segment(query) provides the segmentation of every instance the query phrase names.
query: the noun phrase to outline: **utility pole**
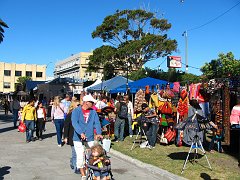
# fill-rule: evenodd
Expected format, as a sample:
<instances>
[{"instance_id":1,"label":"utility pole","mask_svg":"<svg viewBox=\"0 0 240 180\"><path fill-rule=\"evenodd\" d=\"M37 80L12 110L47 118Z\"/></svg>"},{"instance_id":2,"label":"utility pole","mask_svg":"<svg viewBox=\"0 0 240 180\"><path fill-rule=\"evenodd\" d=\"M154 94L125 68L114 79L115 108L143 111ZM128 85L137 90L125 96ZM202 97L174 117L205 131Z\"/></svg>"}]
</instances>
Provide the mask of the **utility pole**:
<instances>
[{"instance_id":1,"label":"utility pole","mask_svg":"<svg viewBox=\"0 0 240 180\"><path fill-rule=\"evenodd\" d=\"M187 34L187 30L183 32L182 36L186 37L185 38L185 64L186 66L185 73L188 73L188 40L187 36L188 38Z\"/></svg>"}]
</instances>

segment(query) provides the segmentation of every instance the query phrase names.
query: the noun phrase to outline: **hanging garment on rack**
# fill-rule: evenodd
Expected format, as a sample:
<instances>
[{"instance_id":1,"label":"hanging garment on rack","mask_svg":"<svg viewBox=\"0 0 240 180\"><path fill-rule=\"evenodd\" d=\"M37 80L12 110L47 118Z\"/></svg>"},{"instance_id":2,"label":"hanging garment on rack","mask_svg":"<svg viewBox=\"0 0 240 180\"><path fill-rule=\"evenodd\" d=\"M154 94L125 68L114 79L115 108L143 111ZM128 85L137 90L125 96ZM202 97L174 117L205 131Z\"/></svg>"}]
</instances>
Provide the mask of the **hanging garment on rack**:
<instances>
[{"instance_id":1,"label":"hanging garment on rack","mask_svg":"<svg viewBox=\"0 0 240 180\"><path fill-rule=\"evenodd\" d=\"M189 98L190 100L195 99L197 99L198 93L198 86L202 84L201 83L195 84L191 83L193 84L190 84L189 89L190 87L190 94Z\"/></svg>"},{"instance_id":2,"label":"hanging garment on rack","mask_svg":"<svg viewBox=\"0 0 240 180\"><path fill-rule=\"evenodd\" d=\"M232 112L231 110L230 121L231 125L236 124L240 124L240 117L239 119L240 115L240 105L237 105L233 107Z\"/></svg>"},{"instance_id":3,"label":"hanging garment on rack","mask_svg":"<svg viewBox=\"0 0 240 180\"><path fill-rule=\"evenodd\" d=\"M142 111L142 107L141 107L143 103L146 103L145 96L145 94L143 90L141 89L138 91L137 92L135 96L134 107L134 111Z\"/></svg>"},{"instance_id":4,"label":"hanging garment on rack","mask_svg":"<svg viewBox=\"0 0 240 180\"><path fill-rule=\"evenodd\" d=\"M152 95L151 93L149 104L149 107L152 108L158 108L159 106L159 100L158 95L155 91Z\"/></svg>"},{"instance_id":5,"label":"hanging garment on rack","mask_svg":"<svg viewBox=\"0 0 240 180\"><path fill-rule=\"evenodd\" d=\"M178 111L180 116L183 116L187 114L188 112L188 102L189 102L188 98L188 94L186 90L187 89L183 89L180 94L180 97L178 105L177 110Z\"/></svg>"},{"instance_id":6,"label":"hanging garment on rack","mask_svg":"<svg viewBox=\"0 0 240 180\"><path fill-rule=\"evenodd\" d=\"M177 92L178 93L180 89L180 83L178 82L174 82L173 85L173 92Z\"/></svg>"}]
</instances>

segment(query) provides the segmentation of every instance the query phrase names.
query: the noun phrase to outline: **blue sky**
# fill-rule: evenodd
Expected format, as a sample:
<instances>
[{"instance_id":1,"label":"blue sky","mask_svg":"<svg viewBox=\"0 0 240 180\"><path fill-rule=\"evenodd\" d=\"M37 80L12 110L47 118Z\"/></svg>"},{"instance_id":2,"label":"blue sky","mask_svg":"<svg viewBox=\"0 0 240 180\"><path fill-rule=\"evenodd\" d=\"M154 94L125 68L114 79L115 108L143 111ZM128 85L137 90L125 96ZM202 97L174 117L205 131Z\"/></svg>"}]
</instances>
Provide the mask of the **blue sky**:
<instances>
[{"instance_id":1,"label":"blue sky","mask_svg":"<svg viewBox=\"0 0 240 180\"><path fill-rule=\"evenodd\" d=\"M100 0L33 0L0 0L0 18L8 24L9 29L5 29L4 40L0 45L0 61L9 62L35 64L48 64L47 71L47 75L52 76L54 68L54 63L58 61L80 52L88 52L102 45L101 39L92 39L91 34L97 26L101 24L106 16L115 13L117 9L121 10L126 9L136 9L143 7L164 17L172 24L172 28L168 32L169 37L178 41L178 52L173 52L172 55L181 56L185 64L185 41L182 35L184 31L197 27L213 19L226 11L239 2L239 0L186 0L182 3L178 0ZM219 53L233 52L236 59L240 59L240 25L239 21L240 15L240 4L223 16L209 24L200 28L188 32L188 56L189 66L200 68L205 63L217 58ZM147 63L146 66L154 68L160 65L163 70L167 70L165 57ZM193 68L189 68L189 73L201 74L200 70ZM185 71L185 67L180 70Z\"/></svg>"}]
</instances>

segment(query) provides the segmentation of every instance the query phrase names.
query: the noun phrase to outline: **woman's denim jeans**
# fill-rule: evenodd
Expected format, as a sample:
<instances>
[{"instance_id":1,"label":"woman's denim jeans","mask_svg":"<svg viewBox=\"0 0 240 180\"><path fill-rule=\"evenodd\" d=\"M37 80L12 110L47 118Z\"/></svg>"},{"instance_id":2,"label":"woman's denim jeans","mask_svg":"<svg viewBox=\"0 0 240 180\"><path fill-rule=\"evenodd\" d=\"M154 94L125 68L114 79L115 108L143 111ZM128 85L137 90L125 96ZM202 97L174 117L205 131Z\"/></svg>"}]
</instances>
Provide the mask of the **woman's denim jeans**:
<instances>
[{"instance_id":1,"label":"woman's denim jeans","mask_svg":"<svg viewBox=\"0 0 240 180\"><path fill-rule=\"evenodd\" d=\"M18 126L17 125L18 115L18 109L13 109L13 119L14 127Z\"/></svg>"},{"instance_id":2,"label":"woman's denim jeans","mask_svg":"<svg viewBox=\"0 0 240 180\"><path fill-rule=\"evenodd\" d=\"M121 119L118 117L117 116L114 126L114 133L116 140L118 140L123 141L124 139L124 131L125 123L125 119Z\"/></svg>"},{"instance_id":3,"label":"woman's denim jeans","mask_svg":"<svg viewBox=\"0 0 240 180\"><path fill-rule=\"evenodd\" d=\"M155 146L156 141L157 137L158 128L159 126L155 124L150 124L150 125L149 129L147 133L148 141L150 146Z\"/></svg>"},{"instance_id":4,"label":"woman's denim jeans","mask_svg":"<svg viewBox=\"0 0 240 180\"><path fill-rule=\"evenodd\" d=\"M55 119L54 122L56 128L57 138L58 145L61 145L62 143L62 136L64 123L64 119Z\"/></svg>"},{"instance_id":5,"label":"woman's denim jeans","mask_svg":"<svg viewBox=\"0 0 240 180\"><path fill-rule=\"evenodd\" d=\"M35 124L34 120L25 120L26 130L26 141L30 141L32 139L33 135L34 128Z\"/></svg>"},{"instance_id":6,"label":"woman's denim jeans","mask_svg":"<svg viewBox=\"0 0 240 180\"><path fill-rule=\"evenodd\" d=\"M131 114L128 114L128 118L129 130L129 135L133 135L132 126L132 118Z\"/></svg>"}]
</instances>

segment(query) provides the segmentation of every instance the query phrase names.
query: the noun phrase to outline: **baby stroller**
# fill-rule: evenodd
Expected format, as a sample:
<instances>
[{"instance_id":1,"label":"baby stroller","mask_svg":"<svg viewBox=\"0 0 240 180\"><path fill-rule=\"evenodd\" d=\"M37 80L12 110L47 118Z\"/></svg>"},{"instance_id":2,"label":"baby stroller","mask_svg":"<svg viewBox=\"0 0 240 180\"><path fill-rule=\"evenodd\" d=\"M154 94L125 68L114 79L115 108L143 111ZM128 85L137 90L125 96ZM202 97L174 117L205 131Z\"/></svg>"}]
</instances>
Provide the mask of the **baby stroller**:
<instances>
[{"instance_id":1,"label":"baby stroller","mask_svg":"<svg viewBox=\"0 0 240 180\"><path fill-rule=\"evenodd\" d=\"M90 165L89 160L90 162L91 155L92 153L90 148L87 148L86 151L86 176L88 180L94 180L94 171L100 171L98 172L102 174L104 173L108 174L107 176L107 180L114 180L113 175L111 171L111 163L110 163L107 165L102 167L98 167L93 165ZM107 157L106 151L104 151L104 152Z\"/></svg>"}]
</instances>

